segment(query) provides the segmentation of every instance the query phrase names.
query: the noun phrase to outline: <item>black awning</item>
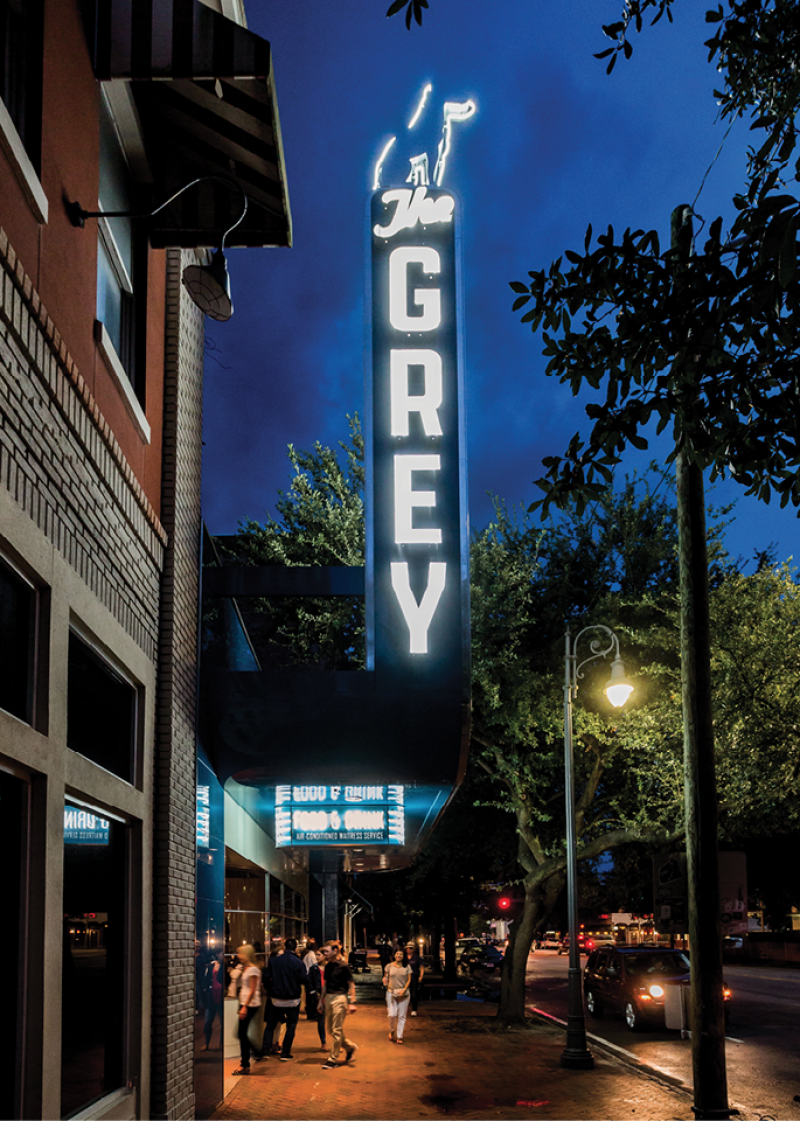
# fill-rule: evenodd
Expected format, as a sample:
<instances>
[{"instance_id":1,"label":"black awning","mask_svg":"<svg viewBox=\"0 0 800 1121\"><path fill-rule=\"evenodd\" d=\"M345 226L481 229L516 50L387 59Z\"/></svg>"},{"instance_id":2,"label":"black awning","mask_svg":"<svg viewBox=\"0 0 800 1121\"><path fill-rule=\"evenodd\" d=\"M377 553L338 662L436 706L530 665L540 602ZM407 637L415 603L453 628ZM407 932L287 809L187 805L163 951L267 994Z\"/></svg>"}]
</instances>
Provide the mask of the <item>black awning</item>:
<instances>
[{"instance_id":1,"label":"black awning","mask_svg":"<svg viewBox=\"0 0 800 1121\"><path fill-rule=\"evenodd\" d=\"M269 43L196 0L108 0L99 4L93 68L100 81L129 80L142 126L145 150L155 182L154 206L197 177L214 175L237 179L249 197L248 214L227 239L226 246L290 246L291 221ZM149 232L154 247L184 247L219 246L222 234L235 222L241 211L241 195L223 184L211 180L191 189L154 218Z\"/></svg>"}]
</instances>

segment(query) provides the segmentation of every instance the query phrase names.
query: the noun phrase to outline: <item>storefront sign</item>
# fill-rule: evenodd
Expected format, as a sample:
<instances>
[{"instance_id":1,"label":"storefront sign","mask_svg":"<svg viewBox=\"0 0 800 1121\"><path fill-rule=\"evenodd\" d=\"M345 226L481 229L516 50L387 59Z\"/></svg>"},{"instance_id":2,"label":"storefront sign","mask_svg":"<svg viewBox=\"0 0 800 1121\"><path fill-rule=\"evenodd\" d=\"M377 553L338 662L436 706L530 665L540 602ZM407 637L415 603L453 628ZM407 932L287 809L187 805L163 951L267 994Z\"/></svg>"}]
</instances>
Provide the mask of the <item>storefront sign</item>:
<instances>
[{"instance_id":1,"label":"storefront sign","mask_svg":"<svg viewBox=\"0 0 800 1121\"><path fill-rule=\"evenodd\" d=\"M196 789L196 845L201 848L208 848L210 843L210 790L208 785L197 784Z\"/></svg>"},{"instance_id":2,"label":"storefront sign","mask_svg":"<svg viewBox=\"0 0 800 1121\"><path fill-rule=\"evenodd\" d=\"M461 513L464 485L460 413L456 278L455 197L447 191L422 186L375 191L371 209L373 297L372 428L373 499L371 524L374 558L375 663L401 665L411 657L429 668L454 660L461 664L462 600L466 529Z\"/></svg>"},{"instance_id":3,"label":"storefront sign","mask_svg":"<svg viewBox=\"0 0 800 1121\"><path fill-rule=\"evenodd\" d=\"M306 845L379 844L405 844L404 811L404 787L395 785L327 785L283 786L276 787L275 834L277 846Z\"/></svg>"}]
</instances>

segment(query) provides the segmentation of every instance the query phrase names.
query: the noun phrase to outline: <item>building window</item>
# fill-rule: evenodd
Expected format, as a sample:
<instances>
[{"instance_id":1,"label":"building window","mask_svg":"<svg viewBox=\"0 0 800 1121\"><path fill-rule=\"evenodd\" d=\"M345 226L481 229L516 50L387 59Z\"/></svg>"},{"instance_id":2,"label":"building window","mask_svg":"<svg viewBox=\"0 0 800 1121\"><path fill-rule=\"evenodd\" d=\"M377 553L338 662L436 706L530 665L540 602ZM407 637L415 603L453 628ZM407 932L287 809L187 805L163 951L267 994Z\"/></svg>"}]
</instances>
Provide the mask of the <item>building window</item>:
<instances>
[{"instance_id":1,"label":"building window","mask_svg":"<svg viewBox=\"0 0 800 1121\"><path fill-rule=\"evenodd\" d=\"M138 702L137 689L96 650L72 630L69 639L67 707L67 746L128 782L133 783Z\"/></svg>"},{"instance_id":2,"label":"building window","mask_svg":"<svg viewBox=\"0 0 800 1121\"><path fill-rule=\"evenodd\" d=\"M142 399L143 391L140 385L138 355L142 345L136 286L142 287L147 246L139 247L135 233L135 220L129 217L98 219L97 294L97 319L104 327L118 359L138 397ZM105 101L101 100L100 119L99 210L113 212L134 210L134 195L133 182L124 149L112 115Z\"/></svg>"},{"instance_id":3,"label":"building window","mask_svg":"<svg viewBox=\"0 0 800 1121\"><path fill-rule=\"evenodd\" d=\"M124 823L105 817L102 811L67 803L64 814L64 838L61 1109L61 1117L68 1117L126 1083L125 1030L128 1014L128 979L125 963L127 950L128 830Z\"/></svg>"},{"instance_id":4,"label":"building window","mask_svg":"<svg viewBox=\"0 0 800 1121\"><path fill-rule=\"evenodd\" d=\"M3 901L3 953L5 980L4 988L8 996L3 1015L12 1045L0 1048L0 1118L23 1117L21 1103L25 1024L24 1007L26 946L26 919L28 783L0 768L0 850L2 857L0 864L0 897Z\"/></svg>"},{"instance_id":5,"label":"building window","mask_svg":"<svg viewBox=\"0 0 800 1121\"><path fill-rule=\"evenodd\" d=\"M37 175L41 168L42 61L42 0L0 0L0 96Z\"/></svg>"},{"instance_id":6,"label":"building window","mask_svg":"<svg viewBox=\"0 0 800 1121\"><path fill-rule=\"evenodd\" d=\"M37 598L35 588L14 569L0 559L0 649L0 707L26 723L32 723L34 680L35 627Z\"/></svg>"}]
</instances>

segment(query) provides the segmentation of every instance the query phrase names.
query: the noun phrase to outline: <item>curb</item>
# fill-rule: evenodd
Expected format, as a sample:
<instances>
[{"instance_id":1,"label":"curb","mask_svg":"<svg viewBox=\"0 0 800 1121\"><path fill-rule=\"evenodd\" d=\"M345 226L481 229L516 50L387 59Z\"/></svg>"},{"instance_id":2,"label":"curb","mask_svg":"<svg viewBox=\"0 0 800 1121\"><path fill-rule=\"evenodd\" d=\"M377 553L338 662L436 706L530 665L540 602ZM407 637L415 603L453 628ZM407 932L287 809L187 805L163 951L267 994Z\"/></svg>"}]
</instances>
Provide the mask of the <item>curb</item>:
<instances>
[{"instance_id":1,"label":"curb","mask_svg":"<svg viewBox=\"0 0 800 1121\"><path fill-rule=\"evenodd\" d=\"M631 1052L588 1031L585 1035L598 1047L607 1051L616 1058L639 1071L663 1082L690 1095L693 1095L693 1086L683 1080L641 1060ZM528 1009L533 1015L566 1029L567 1022L529 1004Z\"/></svg>"}]
</instances>

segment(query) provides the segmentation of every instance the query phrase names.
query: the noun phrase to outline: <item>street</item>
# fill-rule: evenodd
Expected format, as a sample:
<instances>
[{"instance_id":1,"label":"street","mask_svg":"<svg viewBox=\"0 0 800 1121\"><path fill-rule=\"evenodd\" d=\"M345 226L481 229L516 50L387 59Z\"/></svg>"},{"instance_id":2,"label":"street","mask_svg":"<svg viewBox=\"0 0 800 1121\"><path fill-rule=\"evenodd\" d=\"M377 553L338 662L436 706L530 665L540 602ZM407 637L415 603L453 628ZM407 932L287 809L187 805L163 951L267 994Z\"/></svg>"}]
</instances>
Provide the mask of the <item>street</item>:
<instances>
[{"instance_id":1,"label":"street","mask_svg":"<svg viewBox=\"0 0 800 1121\"><path fill-rule=\"evenodd\" d=\"M800 1116L800 1076L797 1056L800 1052L800 971L773 967L725 965L725 979L733 994L726 1049L729 1100L732 1106L745 1107L749 1114L789 1121ZM608 1014L600 1020L586 1016L587 1032L635 1055L637 1059L691 1085L691 1043L676 1032L651 1030L640 1033L630 1033L621 1017ZM526 988L526 1004L561 1019L566 1017L568 956L552 951L538 951L530 956ZM582 969L587 958L581 957Z\"/></svg>"}]
</instances>

